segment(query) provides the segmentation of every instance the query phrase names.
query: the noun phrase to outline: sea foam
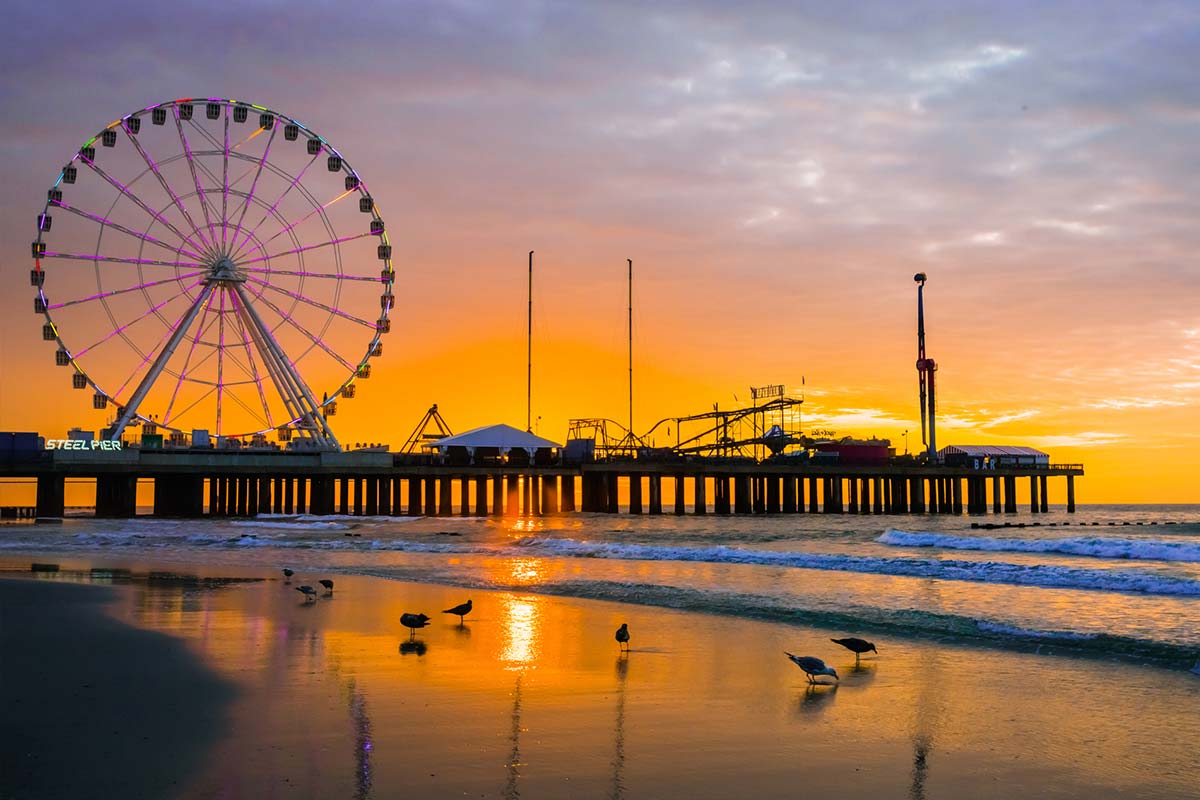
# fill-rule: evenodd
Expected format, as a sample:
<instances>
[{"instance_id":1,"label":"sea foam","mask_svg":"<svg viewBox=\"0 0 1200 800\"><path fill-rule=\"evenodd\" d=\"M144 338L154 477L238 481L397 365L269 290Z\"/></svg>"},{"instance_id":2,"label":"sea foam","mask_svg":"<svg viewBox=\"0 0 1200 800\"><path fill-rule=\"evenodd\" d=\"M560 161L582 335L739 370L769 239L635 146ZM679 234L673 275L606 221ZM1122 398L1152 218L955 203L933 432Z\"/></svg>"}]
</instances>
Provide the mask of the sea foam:
<instances>
[{"instance_id":1,"label":"sea foam","mask_svg":"<svg viewBox=\"0 0 1200 800\"><path fill-rule=\"evenodd\" d=\"M746 549L726 546L700 547L681 547L606 543L538 537L527 537L517 543L520 547L550 555L587 558L744 564L852 572L1030 586L1200 597L1200 582L1138 570L1091 569L1056 565L913 558L894 558Z\"/></svg>"},{"instance_id":2,"label":"sea foam","mask_svg":"<svg viewBox=\"0 0 1200 800\"><path fill-rule=\"evenodd\" d=\"M960 536L889 529L878 538L878 542L894 546L919 548L930 547L969 551L1056 553L1111 559L1152 560L1183 562L1200 562L1200 542L1185 540L1170 540L1102 537L1038 538L1031 539Z\"/></svg>"}]
</instances>

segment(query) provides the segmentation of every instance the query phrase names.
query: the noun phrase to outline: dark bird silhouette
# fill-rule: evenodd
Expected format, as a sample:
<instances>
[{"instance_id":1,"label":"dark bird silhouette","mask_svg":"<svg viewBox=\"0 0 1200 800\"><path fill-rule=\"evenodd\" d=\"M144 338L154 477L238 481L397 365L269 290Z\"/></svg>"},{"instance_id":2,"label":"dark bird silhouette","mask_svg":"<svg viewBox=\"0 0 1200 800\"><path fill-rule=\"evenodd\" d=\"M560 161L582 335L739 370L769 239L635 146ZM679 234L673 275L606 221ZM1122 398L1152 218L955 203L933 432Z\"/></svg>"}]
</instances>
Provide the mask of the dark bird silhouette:
<instances>
[{"instance_id":1,"label":"dark bird silhouette","mask_svg":"<svg viewBox=\"0 0 1200 800\"><path fill-rule=\"evenodd\" d=\"M617 630L614 639L618 642L621 649L628 650L630 638L630 635L627 623L623 623Z\"/></svg>"},{"instance_id":2,"label":"dark bird silhouette","mask_svg":"<svg viewBox=\"0 0 1200 800\"><path fill-rule=\"evenodd\" d=\"M316 598L316 591L311 585L303 585L294 588L305 595L305 602L315 602Z\"/></svg>"},{"instance_id":3,"label":"dark bird silhouette","mask_svg":"<svg viewBox=\"0 0 1200 800\"><path fill-rule=\"evenodd\" d=\"M331 579L321 579L317 582L324 587L329 595L333 595L334 583Z\"/></svg>"},{"instance_id":4,"label":"dark bird silhouette","mask_svg":"<svg viewBox=\"0 0 1200 800\"><path fill-rule=\"evenodd\" d=\"M424 614L403 613L400 618L400 623L406 627L410 628L411 632L410 638L415 636L416 629L426 627L430 618Z\"/></svg>"},{"instance_id":5,"label":"dark bird silhouette","mask_svg":"<svg viewBox=\"0 0 1200 800\"><path fill-rule=\"evenodd\" d=\"M290 583L290 578L294 575L294 571L289 568L283 568L282 572L285 578L285 583Z\"/></svg>"},{"instance_id":6,"label":"dark bird silhouette","mask_svg":"<svg viewBox=\"0 0 1200 800\"><path fill-rule=\"evenodd\" d=\"M818 658L805 656L797 656L785 651L785 655L806 673L810 684L817 684L816 677L827 675L832 676L835 680L839 680L836 670L832 667L826 666L824 662Z\"/></svg>"},{"instance_id":7,"label":"dark bird silhouette","mask_svg":"<svg viewBox=\"0 0 1200 800\"><path fill-rule=\"evenodd\" d=\"M443 610L443 613L456 615L460 616L460 627L464 622L464 616L472 610L472 602L470 599L462 604Z\"/></svg>"},{"instance_id":8,"label":"dark bird silhouette","mask_svg":"<svg viewBox=\"0 0 1200 800\"><path fill-rule=\"evenodd\" d=\"M831 639L831 641L840 645L855 653L856 657L856 666L858 666L861 654L868 652L873 652L878 653L874 643L859 638L851 637L839 639Z\"/></svg>"}]
</instances>

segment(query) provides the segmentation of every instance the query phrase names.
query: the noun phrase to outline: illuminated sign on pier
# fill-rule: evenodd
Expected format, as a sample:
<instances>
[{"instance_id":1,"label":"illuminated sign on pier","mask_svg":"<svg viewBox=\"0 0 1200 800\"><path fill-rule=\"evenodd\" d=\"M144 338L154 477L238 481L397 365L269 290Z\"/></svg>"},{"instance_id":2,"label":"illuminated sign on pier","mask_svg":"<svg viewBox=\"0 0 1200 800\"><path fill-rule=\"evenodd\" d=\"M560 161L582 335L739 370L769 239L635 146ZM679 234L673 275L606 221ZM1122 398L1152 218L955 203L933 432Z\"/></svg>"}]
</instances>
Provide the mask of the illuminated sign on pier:
<instances>
[{"instance_id":1,"label":"illuminated sign on pier","mask_svg":"<svg viewBox=\"0 0 1200 800\"><path fill-rule=\"evenodd\" d=\"M93 450L116 451L123 450L121 441L99 440L72 440L46 439L45 444L45 450Z\"/></svg>"}]
</instances>

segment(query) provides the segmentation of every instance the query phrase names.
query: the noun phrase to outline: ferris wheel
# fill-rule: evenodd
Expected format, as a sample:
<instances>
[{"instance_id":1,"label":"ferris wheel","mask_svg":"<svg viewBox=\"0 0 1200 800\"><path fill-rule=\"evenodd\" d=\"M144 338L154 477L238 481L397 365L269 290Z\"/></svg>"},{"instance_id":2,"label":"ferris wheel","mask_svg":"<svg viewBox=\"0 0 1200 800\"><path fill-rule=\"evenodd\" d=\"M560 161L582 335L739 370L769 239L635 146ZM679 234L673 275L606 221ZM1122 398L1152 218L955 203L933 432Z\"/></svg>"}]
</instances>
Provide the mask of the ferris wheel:
<instances>
[{"instance_id":1,"label":"ferris wheel","mask_svg":"<svg viewBox=\"0 0 1200 800\"><path fill-rule=\"evenodd\" d=\"M69 372L72 388L92 391L92 408L116 414L104 429L103 438L118 439L129 425L158 426L182 440L188 431L213 429L217 436L291 439L294 434L320 447L339 447L327 419L336 412L338 398L354 398L357 382L370 377L370 359L382 355L382 336L389 332L395 275L384 221L363 179L333 145L303 124L260 105L220 98L186 98L150 106L117 119L85 142L59 173L37 218L37 236L32 245L34 312L44 316L43 339L57 344L55 363Z\"/></svg>"}]
</instances>

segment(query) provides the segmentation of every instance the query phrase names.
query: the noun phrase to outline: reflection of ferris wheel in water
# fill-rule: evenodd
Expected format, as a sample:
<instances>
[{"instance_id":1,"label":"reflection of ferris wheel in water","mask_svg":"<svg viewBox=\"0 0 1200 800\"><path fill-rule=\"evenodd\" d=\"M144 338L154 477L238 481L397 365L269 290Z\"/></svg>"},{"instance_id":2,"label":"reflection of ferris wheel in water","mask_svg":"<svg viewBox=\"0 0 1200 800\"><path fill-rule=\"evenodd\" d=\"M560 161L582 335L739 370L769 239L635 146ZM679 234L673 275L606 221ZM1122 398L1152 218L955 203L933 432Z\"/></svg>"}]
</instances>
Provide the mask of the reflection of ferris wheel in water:
<instances>
[{"instance_id":1,"label":"reflection of ferris wheel in water","mask_svg":"<svg viewBox=\"0 0 1200 800\"><path fill-rule=\"evenodd\" d=\"M214 426L217 436L255 436L274 430L286 441L294 432L318 446L338 446L326 418L336 412L337 397L353 398L357 381L370 376L370 359L382 353L381 336L390 329L394 274L383 221L361 177L328 141L294 120L258 105L217 98L190 98L150 106L111 123L76 152L49 192L32 249L36 313L44 314L43 339L57 342L56 365L73 368L73 388L94 390L93 408L116 406L116 417L103 436L118 440L126 426L149 423L175 433ZM330 390L317 395L300 371Z\"/></svg>"}]
</instances>

